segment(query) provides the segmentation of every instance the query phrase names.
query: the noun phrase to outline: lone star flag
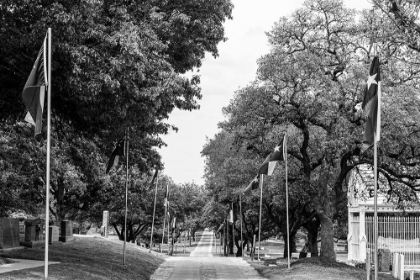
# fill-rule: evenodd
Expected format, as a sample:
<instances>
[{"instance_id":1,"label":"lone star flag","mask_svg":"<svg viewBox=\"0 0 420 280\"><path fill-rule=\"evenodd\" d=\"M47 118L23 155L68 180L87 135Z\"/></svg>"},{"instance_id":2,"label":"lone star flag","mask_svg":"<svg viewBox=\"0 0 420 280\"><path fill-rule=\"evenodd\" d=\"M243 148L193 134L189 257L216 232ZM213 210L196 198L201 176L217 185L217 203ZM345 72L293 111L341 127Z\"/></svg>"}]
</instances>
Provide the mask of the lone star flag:
<instances>
[{"instance_id":1,"label":"lone star flag","mask_svg":"<svg viewBox=\"0 0 420 280\"><path fill-rule=\"evenodd\" d=\"M243 190L244 195L249 196L252 194L252 190L257 189L259 185L259 175L256 175L255 177L245 189L244 192Z\"/></svg>"},{"instance_id":2,"label":"lone star flag","mask_svg":"<svg viewBox=\"0 0 420 280\"><path fill-rule=\"evenodd\" d=\"M364 99L362 105L362 109L364 110L367 120L366 122L365 133L363 144L362 151L364 151L373 145L375 141L380 141L380 118L381 88L380 66L379 57L375 56L372 61L370 68L369 75L365 88L364 95Z\"/></svg>"},{"instance_id":3,"label":"lone star flag","mask_svg":"<svg viewBox=\"0 0 420 280\"><path fill-rule=\"evenodd\" d=\"M110 169L117 166L119 161L119 157L124 155L124 153L125 141L123 140L119 142L116 147L112 153L107 166L106 173L107 174L109 173Z\"/></svg>"},{"instance_id":4,"label":"lone star flag","mask_svg":"<svg viewBox=\"0 0 420 280\"><path fill-rule=\"evenodd\" d=\"M47 37L45 37L43 44L39 52L31 72L25 85L23 90L22 95L23 102L28 112L24 120L34 125L35 125L35 135L40 134L42 129L42 115L44 106L45 92L45 88L48 83L47 76L47 71L46 67L47 63L46 58L47 41Z\"/></svg>"},{"instance_id":5,"label":"lone star flag","mask_svg":"<svg viewBox=\"0 0 420 280\"><path fill-rule=\"evenodd\" d=\"M273 172L276 166L278 161L282 161L283 159L283 151L280 150L283 146L283 138L280 142L274 149L267 157L261 166L259 170L259 174L269 175L270 176Z\"/></svg>"}]
</instances>

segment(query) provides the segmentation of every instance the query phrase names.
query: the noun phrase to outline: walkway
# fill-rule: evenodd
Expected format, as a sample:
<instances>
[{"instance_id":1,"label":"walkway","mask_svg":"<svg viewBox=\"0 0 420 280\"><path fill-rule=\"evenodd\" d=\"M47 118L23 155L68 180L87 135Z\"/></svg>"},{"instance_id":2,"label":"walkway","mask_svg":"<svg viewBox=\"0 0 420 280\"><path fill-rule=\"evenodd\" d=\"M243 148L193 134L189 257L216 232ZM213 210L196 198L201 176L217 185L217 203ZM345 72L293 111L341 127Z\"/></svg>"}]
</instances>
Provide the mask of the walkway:
<instances>
[{"instance_id":1,"label":"walkway","mask_svg":"<svg viewBox=\"0 0 420 280\"><path fill-rule=\"evenodd\" d=\"M195 250L191 253L189 257L180 257L174 256L167 259L151 277L151 280L199 280L222 279L251 280L257 280L266 279L259 276L257 271L240 258L232 257L213 257L211 253L213 241L213 232L211 232L206 229L203 234Z\"/></svg>"},{"instance_id":2,"label":"walkway","mask_svg":"<svg viewBox=\"0 0 420 280\"><path fill-rule=\"evenodd\" d=\"M0 266L0 274L9 272L17 270L32 268L43 266L45 265L45 261L30 260L22 259L15 259L8 258L8 259L14 262L9 264L4 264ZM59 262L48 262L48 265L57 264L59 264Z\"/></svg>"}]
</instances>

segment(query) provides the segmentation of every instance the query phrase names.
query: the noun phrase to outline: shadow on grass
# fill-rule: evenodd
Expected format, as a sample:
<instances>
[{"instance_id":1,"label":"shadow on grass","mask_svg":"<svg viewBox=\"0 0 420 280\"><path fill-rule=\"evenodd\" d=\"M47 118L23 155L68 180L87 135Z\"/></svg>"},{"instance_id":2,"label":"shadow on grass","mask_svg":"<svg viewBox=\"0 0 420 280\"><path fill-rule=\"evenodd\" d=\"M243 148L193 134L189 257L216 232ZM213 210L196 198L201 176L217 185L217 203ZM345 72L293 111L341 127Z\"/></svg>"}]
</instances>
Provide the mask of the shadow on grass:
<instances>
[{"instance_id":1,"label":"shadow on grass","mask_svg":"<svg viewBox=\"0 0 420 280\"><path fill-rule=\"evenodd\" d=\"M294 279L307 280L319 279L326 280L335 280L339 279L352 280L362 280L366 279L366 270L351 266L341 262L333 261L319 257L310 258L300 259L293 262L289 271L287 264L287 259L280 259L277 266L265 266L262 261L256 262L247 261L258 271L260 275L272 280L290 280ZM377 279L386 280L395 279L388 273L380 273Z\"/></svg>"},{"instance_id":2,"label":"shadow on grass","mask_svg":"<svg viewBox=\"0 0 420 280\"><path fill-rule=\"evenodd\" d=\"M125 257L125 265L123 265L123 248L122 243L112 242L98 237L88 238L77 238L76 236L75 240L67 243L57 243L49 246L49 261L60 262L60 264L49 265L49 275L51 279L148 279L164 260L162 257L158 256L154 253L149 253L147 249L140 249L137 245L127 243ZM40 260L44 260L44 248L29 248L18 250L2 253L0 257L9 258ZM39 268L28 269L1 274L1 279L42 279L44 267L37 267Z\"/></svg>"}]
</instances>

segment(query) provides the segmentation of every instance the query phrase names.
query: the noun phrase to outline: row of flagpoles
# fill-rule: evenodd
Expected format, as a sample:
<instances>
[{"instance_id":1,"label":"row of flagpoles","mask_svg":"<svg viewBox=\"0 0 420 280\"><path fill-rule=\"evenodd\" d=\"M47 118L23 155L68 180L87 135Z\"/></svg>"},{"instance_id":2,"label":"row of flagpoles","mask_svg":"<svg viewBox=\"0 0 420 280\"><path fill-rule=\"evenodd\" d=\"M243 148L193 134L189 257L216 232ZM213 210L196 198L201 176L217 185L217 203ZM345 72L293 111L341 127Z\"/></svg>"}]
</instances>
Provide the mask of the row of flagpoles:
<instances>
[{"instance_id":1,"label":"row of flagpoles","mask_svg":"<svg viewBox=\"0 0 420 280\"><path fill-rule=\"evenodd\" d=\"M261 244L262 220L262 199L263 195L264 175L271 176L273 172L279 161L285 161L285 170L286 203L286 212L287 232L287 236L288 268L290 268L290 253L289 230L288 195L287 165L287 130L285 134L280 142L274 149L266 158L260 167L258 173L247 187L243 190L243 194L249 196L252 194L252 190L258 188L258 183L260 188L260 199L259 212L258 243L258 260L260 257Z\"/></svg>"},{"instance_id":2,"label":"row of flagpoles","mask_svg":"<svg viewBox=\"0 0 420 280\"><path fill-rule=\"evenodd\" d=\"M28 110L25 120L35 125L35 135L40 134L42 126L42 115L44 108L45 91L47 88L47 148L46 171L45 249L45 264L44 277L48 280L48 252L49 230L49 206L50 172L51 122L51 89L52 85L51 68L51 60L52 32L49 27L42 46L23 90L22 95L23 102ZM377 219L377 143L380 139L381 92L380 65L378 56L374 56L369 73L369 78L366 84L362 106L367 118L365 133L365 139L363 143L363 151L373 146L374 150L374 229L375 252L374 256L375 270L375 280L377 279L377 240L378 236ZM263 183L264 175L270 176L279 161L285 160L286 202L288 261L288 266L290 269L289 225L288 204L287 155L287 133L280 144L276 146L263 163L260 168L257 175L244 191L244 195L250 195L252 190L256 188L259 182L260 186L259 236L259 246L260 248L261 236L261 226ZM116 165L120 156L126 152L126 159L125 222L124 244L123 255L123 262L125 265L125 258L127 211L128 181L128 153L129 145L127 132L125 140L118 143L116 148L112 154L105 173L108 173L112 167ZM165 201L165 219L167 212L169 216L168 188L167 190ZM153 235L154 215L153 216L151 241ZM280 147L283 147L283 153L280 152ZM258 259L260 251L258 249Z\"/></svg>"},{"instance_id":3,"label":"row of flagpoles","mask_svg":"<svg viewBox=\"0 0 420 280\"><path fill-rule=\"evenodd\" d=\"M378 180L377 175L377 143L380 139L381 121L381 87L380 66L379 57L375 55L370 66L369 75L364 91L364 98L361 107L365 113L367 119L366 123L364 139L362 149L362 153L373 146L374 152L374 265L375 269L374 274L376 280L378 276L378 246L377 242L378 236L377 205L377 184ZM261 246L261 233L263 183L264 175L271 176L278 162L284 160L285 166L286 209L287 242L288 262L288 268L290 268L290 252L288 203L289 205L288 182L287 155L287 131L282 140L267 157L259 169L258 173L250 183L242 192L246 195L251 195L253 189L260 187L259 229L259 242L258 260ZM280 153L280 147L283 147L283 154ZM241 225L241 241L242 239L242 223Z\"/></svg>"}]
</instances>

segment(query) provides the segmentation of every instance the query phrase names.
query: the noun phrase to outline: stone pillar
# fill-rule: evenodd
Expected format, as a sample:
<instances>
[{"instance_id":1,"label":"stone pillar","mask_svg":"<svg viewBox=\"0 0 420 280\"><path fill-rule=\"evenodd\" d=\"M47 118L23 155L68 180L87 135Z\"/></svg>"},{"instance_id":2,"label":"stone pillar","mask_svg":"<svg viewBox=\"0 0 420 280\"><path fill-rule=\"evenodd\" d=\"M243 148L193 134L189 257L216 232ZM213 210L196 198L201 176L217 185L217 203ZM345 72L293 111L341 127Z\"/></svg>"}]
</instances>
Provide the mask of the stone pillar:
<instances>
[{"instance_id":1,"label":"stone pillar","mask_svg":"<svg viewBox=\"0 0 420 280\"><path fill-rule=\"evenodd\" d=\"M365 209L361 209L361 210L359 213L359 255L357 259L360 260L366 260L366 256L367 248L366 249L367 242L365 226Z\"/></svg>"},{"instance_id":2,"label":"stone pillar","mask_svg":"<svg viewBox=\"0 0 420 280\"><path fill-rule=\"evenodd\" d=\"M62 222L61 220L60 230L60 234L59 241L63 242L67 242L72 240L74 239L73 234L73 222L69 220L63 220Z\"/></svg>"},{"instance_id":3,"label":"stone pillar","mask_svg":"<svg viewBox=\"0 0 420 280\"><path fill-rule=\"evenodd\" d=\"M0 244L2 248L10 248L17 247L20 245L19 228L19 219L0 219L0 222L2 230L2 240L0 240Z\"/></svg>"},{"instance_id":4,"label":"stone pillar","mask_svg":"<svg viewBox=\"0 0 420 280\"><path fill-rule=\"evenodd\" d=\"M352 223L353 215L349 210L348 212L348 232L347 236L348 252L347 257L348 255L348 260L350 260L354 259L353 253L354 255L353 247L351 246L352 238Z\"/></svg>"},{"instance_id":5,"label":"stone pillar","mask_svg":"<svg viewBox=\"0 0 420 280\"><path fill-rule=\"evenodd\" d=\"M103 231L101 231L101 235L102 235L106 238L108 238L109 220L109 211L103 211L103 216L102 227L101 227Z\"/></svg>"},{"instance_id":6,"label":"stone pillar","mask_svg":"<svg viewBox=\"0 0 420 280\"><path fill-rule=\"evenodd\" d=\"M389 272L391 261L391 253L389 249L378 249L378 271L385 272Z\"/></svg>"},{"instance_id":7,"label":"stone pillar","mask_svg":"<svg viewBox=\"0 0 420 280\"><path fill-rule=\"evenodd\" d=\"M24 222L25 226L25 239L23 243L24 246L29 247L42 247L45 241L41 241L39 237L42 226L41 219L36 219L34 220L27 220Z\"/></svg>"},{"instance_id":8,"label":"stone pillar","mask_svg":"<svg viewBox=\"0 0 420 280\"><path fill-rule=\"evenodd\" d=\"M49 229L49 244L51 244L59 241L59 227L57 226L50 226Z\"/></svg>"}]
</instances>

